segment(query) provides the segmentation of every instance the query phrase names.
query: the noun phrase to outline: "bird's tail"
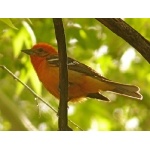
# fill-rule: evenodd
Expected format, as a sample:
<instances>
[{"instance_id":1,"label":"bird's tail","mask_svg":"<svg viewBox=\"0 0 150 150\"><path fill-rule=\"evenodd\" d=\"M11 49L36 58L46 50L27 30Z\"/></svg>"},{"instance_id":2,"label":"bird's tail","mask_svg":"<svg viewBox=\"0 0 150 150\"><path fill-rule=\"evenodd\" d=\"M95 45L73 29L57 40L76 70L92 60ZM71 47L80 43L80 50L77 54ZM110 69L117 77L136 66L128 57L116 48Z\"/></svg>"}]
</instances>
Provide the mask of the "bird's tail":
<instances>
[{"instance_id":1,"label":"bird's tail","mask_svg":"<svg viewBox=\"0 0 150 150\"><path fill-rule=\"evenodd\" d=\"M118 94L133 98L137 99L142 100L143 97L140 93L140 88L136 86L132 85L123 84L112 82L109 83L112 84L115 88L111 90L109 90Z\"/></svg>"}]
</instances>

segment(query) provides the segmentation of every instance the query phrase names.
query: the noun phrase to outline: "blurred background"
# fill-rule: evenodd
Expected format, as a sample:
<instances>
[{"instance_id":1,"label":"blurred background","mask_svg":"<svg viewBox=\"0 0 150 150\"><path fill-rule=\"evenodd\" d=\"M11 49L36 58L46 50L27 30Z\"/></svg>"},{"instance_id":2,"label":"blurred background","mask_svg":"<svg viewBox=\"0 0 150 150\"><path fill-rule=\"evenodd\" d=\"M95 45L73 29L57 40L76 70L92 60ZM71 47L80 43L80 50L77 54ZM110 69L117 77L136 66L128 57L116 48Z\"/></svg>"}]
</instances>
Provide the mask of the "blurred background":
<instances>
[{"instance_id":1,"label":"blurred background","mask_svg":"<svg viewBox=\"0 0 150 150\"><path fill-rule=\"evenodd\" d=\"M149 93L150 85L150 76L149 65L147 61L133 48L125 41L113 33L95 19L72 19L63 19L66 37L67 50L68 56L69 56L91 67L104 76L114 81L123 83L136 85L140 87L143 100L139 101L110 93L103 93L111 99L110 103L87 98L87 101L79 103L69 103L68 113L69 119L75 123L84 130L88 131L131 130L150 130L150 91ZM23 53L21 53L21 50L31 48L35 43L42 42L47 42L57 48L57 44L55 36L54 28L52 19L0 19L0 64L5 66L16 75L19 79L30 87L49 104L57 110L58 104L58 100L55 98L44 89L38 79L31 65L29 57ZM38 99L28 90L16 80L4 69L0 68L0 130L4 131L11 130L44 130L57 131L58 127L57 122L58 118L56 113L50 108ZM150 19L124 19L124 20L147 39L150 40ZM78 127L70 123L69 126L74 130L79 131Z\"/></svg>"}]
</instances>

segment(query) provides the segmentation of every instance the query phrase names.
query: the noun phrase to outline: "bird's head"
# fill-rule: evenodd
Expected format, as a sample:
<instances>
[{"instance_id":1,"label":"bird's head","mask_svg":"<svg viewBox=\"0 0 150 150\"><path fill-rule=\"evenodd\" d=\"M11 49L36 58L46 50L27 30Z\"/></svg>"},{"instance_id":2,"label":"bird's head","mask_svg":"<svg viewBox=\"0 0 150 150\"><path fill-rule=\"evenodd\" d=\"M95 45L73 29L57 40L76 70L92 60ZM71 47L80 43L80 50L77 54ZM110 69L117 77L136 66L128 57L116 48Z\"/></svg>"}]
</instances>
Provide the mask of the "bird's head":
<instances>
[{"instance_id":1,"label":"bird's head","mask_svg":"<svg viewBox=\"0 0 150 150\"><path fill-rule=\"evenodd\" d=\"M50 45L46 43L40 43L36 44L30 49L23 50L21 51L31 56L32 58L32 56L37 57L44 57L48 55L52 55L57 54L57 52L55 48Z\"/></svg>"},{"instance_id":2,"label":"bird's head","mask_svg":"<svg viewBox=\"0 0 150 150\"><path fill-rule=\"evenodd\" d=\"M34 67L37 66L35 67L39 66L42 61L45 61L45 58L52 55L57 55L57 52L55 48L50 45L46 43L37 43L39 44L35 44L31 49L26 49L21 51L23 52L29 55L30 55L31 61Z\"/></svg>"}]
</instances>

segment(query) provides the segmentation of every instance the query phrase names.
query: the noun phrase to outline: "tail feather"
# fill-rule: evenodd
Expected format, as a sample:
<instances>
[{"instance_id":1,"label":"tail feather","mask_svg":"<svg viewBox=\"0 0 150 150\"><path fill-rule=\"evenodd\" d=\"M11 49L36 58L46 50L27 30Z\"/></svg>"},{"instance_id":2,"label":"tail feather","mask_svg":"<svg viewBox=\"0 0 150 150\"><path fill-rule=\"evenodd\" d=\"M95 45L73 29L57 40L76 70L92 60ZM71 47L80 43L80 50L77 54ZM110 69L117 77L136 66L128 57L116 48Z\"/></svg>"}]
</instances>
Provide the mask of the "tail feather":
<instances>
[{"instance_id":1,"label":"tail feather","mask_svg":"<svg viewBox=\"0 0 150 150\"><path fill-rule=\"evenodd\" d=\"M132 85L128 85L117 83L113 83L112 81L111 85L112 83L115 88L111 90L111 91L116 93L122 95L133 98L137 99L142 100L143 96L139 93L140 89L139 87Z\"/></svg>"},{"instance_id":2,"label":"tail feather","mask_svg":"<svg viewBox=\"0 0 150 150\"><path fill-rule=\"evenodd\" d=\"M86 96L88 97L101 100L106 101L111 101L106 97L102 95L102 94L98 92L99 93L90 93Z\"/></svg>"}]
</instances>

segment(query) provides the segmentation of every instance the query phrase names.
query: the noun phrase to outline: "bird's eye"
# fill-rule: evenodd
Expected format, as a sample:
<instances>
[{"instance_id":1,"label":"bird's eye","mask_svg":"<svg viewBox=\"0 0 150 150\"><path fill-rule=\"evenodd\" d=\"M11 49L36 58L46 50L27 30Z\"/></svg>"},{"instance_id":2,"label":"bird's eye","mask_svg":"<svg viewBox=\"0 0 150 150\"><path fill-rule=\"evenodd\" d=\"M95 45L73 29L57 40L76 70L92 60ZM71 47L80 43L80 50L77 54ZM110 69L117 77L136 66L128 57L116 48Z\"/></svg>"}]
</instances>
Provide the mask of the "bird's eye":
<instances>
[{"instance_id":1,"label":"bird's eye","mask_svg":"<svg viewBox=\"0 0 150 150\"><path fill-rule=\"evenodd\" d=\"M48 55L48 54L43 48L40 48L36 49L36 55L40 57L44 57Z\"/></svg>"},{"instance_id":2,"label":"bird's eye","mask_svg":"<svg viewBox=\"0 0 150 150\"><path fill-rule=\"evenodd\" d=\"M43 50L44 49L40 48L38 50L39 53L43 52Z\"/></svg>"}]
</instances>

